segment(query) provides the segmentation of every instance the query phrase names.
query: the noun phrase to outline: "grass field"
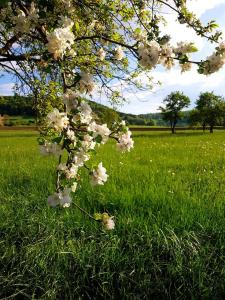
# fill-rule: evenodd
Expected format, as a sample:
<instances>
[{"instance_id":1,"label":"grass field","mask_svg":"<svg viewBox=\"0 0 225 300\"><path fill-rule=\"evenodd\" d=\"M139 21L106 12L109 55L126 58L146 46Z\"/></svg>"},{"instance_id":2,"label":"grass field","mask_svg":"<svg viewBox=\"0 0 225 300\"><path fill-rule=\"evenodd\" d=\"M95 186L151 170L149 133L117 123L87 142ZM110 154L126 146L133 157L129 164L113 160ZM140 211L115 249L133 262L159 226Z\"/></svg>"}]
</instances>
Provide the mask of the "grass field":
<instances>
[{"instance_id":1,"label":"grass field","mask_svg":"<svg viewBox=\"0 0 225 300\"><path fill-rule=\"evenodd\" d=\"M127 155L121 155L112 143L102 147L99 155L110 176L106 186L92 188L85 177L74 199L78 203L92 213L105 210L115 216L116 228L113 232L104 232L98 224L93 223L79 212L73 204L69 209L49 208L46 203L47 196L54 191L54 167L57 160L39 156L36 140L37 133L29 132L0 132L0 295L0 299L225 299L225 133L221 131L213 134L194 132L177 133L174 137L168 132L135 133L135 149Z\"/></svg>"}]
</instances>

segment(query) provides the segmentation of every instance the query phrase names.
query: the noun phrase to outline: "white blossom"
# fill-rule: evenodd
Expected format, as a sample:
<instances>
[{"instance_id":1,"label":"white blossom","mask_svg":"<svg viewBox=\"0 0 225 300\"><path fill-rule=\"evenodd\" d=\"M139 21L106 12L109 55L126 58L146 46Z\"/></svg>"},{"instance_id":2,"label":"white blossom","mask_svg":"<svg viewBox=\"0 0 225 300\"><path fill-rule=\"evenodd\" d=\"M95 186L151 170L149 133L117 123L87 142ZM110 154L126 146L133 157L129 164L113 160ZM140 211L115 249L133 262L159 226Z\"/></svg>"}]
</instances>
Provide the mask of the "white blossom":
<instances>
[{"instance_id":1,"label":"white blossom","mask_svg":"<svg viewBox=\"0 0 225 300\"><path fill-rule=\"evenodd\" d=\"M131 137L131 131L128 130L127 133L123 133L119 135L118 140L117 146L119 150L123 151L121 152L130 151L131 148L133 148L134 142L132 138Z\"/></svg>"},{"instance_id":2,"label":"white blossom","mask_svg":"<svg viewBox=\"0 0 225 300\"><path fill-rule=\"evenodd\" d=\"M55 206L59 205L60 202L59 193L54 193L54 194L49 196L47 200L48 204L52 207L57 207Z\"/></svg>"},{"instance_id":3,"label":"white blossom","mask_svg":"<svg viewBox=\"0 0 225 300\"><path fill-rule=\"evenodd\" d=\"M115 227L115 223L113 219L113 217L108 217L110 218L106 218L105 221L103 218L103 225L106 230L113 230Z\"/></svg>"},{"instance_id":4,"label":"white blossom","mask_svg":"<svg viewBox=\"0 0 225 300\"><path fill-rule=\"evenodd\" d=\"M81 149L77 152L76 153L73 158L73 162L76 166L81 167L84 165L84 162L89 160L90 159L90 155L87 153L86 152L84 149Z\"/></svg>"},{"instance_id":5,"label":"white blossom","mask_svg":"<svg viewBox=\"0 0 225 300\"><path fill-rule=\"evenodd\" d=\"M105 185L103 184L107 181L108 175L106 174L106 170L103 166L102 163L103 162L99 163L97 168L95 171L94 169L92 175L92 179L91 181L93 185Z\"/></svg>"},{"instance_id":6,"label":"white blossom","mask_svg":"<svg viewBox=\"0 0 225 300\"><path fill-rule=\"evenodd\" d=\"M221 52L225 52L225 41L224 41L220 43L218 47L218 48Z\"/></svg>"},{"instance_id":7,"label":"white blossom","mask_svg":"<svg viewBox=\"0 0 225 300\"><path fill-rule=\"evenodd\" d=\"M66 28L72 29L72 28L74 24L74 23L71 19L66 16L62 17L61 16L61 21L60 23L61 27Z\"/></svg>"},{"instance_id":8,"label":"white blossom","mask_svg":"<svg viewBox=\"0 0 225 300\"><path fill-rule=\"evenodd\" d=\"M92 75L88 74L88 73L83 72L80 74L81 78L79 82L79 89L81 93L89 93L89 94L93 92L95 88L95 83L94 83Z\"/></svg>"},{"instance_id":9,"label":"white blossom","mask_svg":"<svg viewBox=\"0 0 225 300\"><path fill-rule=\"evenodd\" d=\"M93 122L89 125L88 130L93 132L94 133L93 136L96 137L99 135L102 137L102 141L101 142L102 144L106 143L111 132L107 126L107 124L100 125L95 123L96 122Z\"/></svg>"},{"instance_id":10,"label":"white blossom","mask_svg":"<svg viewBox=\"0 0 225 300\"><path fill-rule=\"evenodd\" d=\"M159 63L161 64L168 69L171 69L173 67L174 63L174 61L172 57L173 55L173 49L167 44L161 47L160 57L159 59Z\"/></svg>"},{"instance_id":11,"label":"white blossom","mask_svg":"<svg viewBox=\"0 0 225 300\"><path fill-rule=\"evenodd\" d=\"M59 164L57 169L60 171L62 171L65 175L67 179L73 179L77 174L78 170L78 166L77 166L74 164L68 165L65 163L61 163Z\"/></svg>"},{"instance_id":12,"label":"white blossom","mask_svg":"<svg viewBox=\"0 0 225 300\"><path fill-rule=\"evenodd\" d=\"M145 42L147 39L147 32L142 30L140 32L136 32L134 35L134 39L141 42Z\"/></svg>"},{"instance_id":13,"label":"white blossom","mask_svg":"<svg viewBox=\"0 0 225 300\"><path fill-rule=\"evenodd\" d=\"M59 196L59 204L63 207L65 208L70 206L70 205L72 201L72 199L70 195L71 189L67 188L66 188L62 191L60 191Z\"/></svg>"},{"instance_id":14,"label":"white blossom","mask_svg":"<svg viewBox=\"0 0 225 300\"><path fill-rule=\"evenodd\" d=\"M67 19L67 21L66 25L68 25L68 26L60 28L56 28L54 31L47 34L47 41L48 39L47 47L49 52L53 54L55 58L59 58L58 57L63 55L67 49L70 49L74 42L74 35L71 29L73 22L68 20L70 20L71 19Z\"/></svg>"},{"instance_id":15,"label":"white blossom","mask_svg":"<svg viewBox=\"0 0 225 300\"><path fill-rule=\"evenodd\" d=\"M40 153L45 156L52 155L57 156L61 155L63 151L61 145L60 145L56 143L54 143L46 142L45 144L40 146Z\"/></svg>"},{"instance_id":16,"label":"white blossom","mask_svg":"<svg viewBox=\"0 0 225 300\"><path fill-rule=\"evenodd\" d=\"M67 179L73 179L77 174L78 170L78 166L77 166L74 164L73 164L66 170L65 171L65 175Z\"/></svg>"},{"instance_id":17,"label":"white blossom","mask_svg":"<svg viewBox=\"0 0 225 300\"><path fill-rule=\"evenodd\" d=\"M190 71L192 66L193 65L189 62L187 62L183 64L180 64L181 70L182 73L188 71Z\"/></svg>"},{"instance_id":18,"label":"white blossom","mask_svg":"<svg viewBox=\"0 0 225 300\"><path fill-rule=\"evenodd\" d=\"M66 163L60 163L58 166L57 170L64 171L65 171L69 168L68 167Z\"/></svg>"},{"instance_id":19,"label":"white blossom","mask_svg":"<svg viewBox=\"0 0 225 300\"><path fill-rule=\"evenodd\" d=\"M55 108L52 112L48 113L48 115L46 117L46 121L48 126L55 129L56 131L60 132L69 125L69 120L66 114L67 113L60 113L58 109Z\"/></svg>"},{"instance_id":20,"label":"white blossom","mask_svg":"<svg viewBox=\"0 0 225 300\"><path fill-rule=\"evenodd\" d=\"M103 61L105 59L106 53L103 48L100 48L97 54L98 54L100 60Z\"/></svg>"},{"instance_id":21,"label":"white blossom","mask_svg":"<svg viewBox=\"0 0 225 300\"><path fill-rule=\"evenodd\" d=\"M177 45L177 47L174 47L173 52L176 54L183 54L195 52L195 48L193 43L191 42L178 42Z\"/></svg>"},{"instance_id":22,"label":"white blossom","mask_svg":"<svg viewBox=\"0 0 225 300\"><path fill-rule=\"evenodd\" d=\"M76 191L77 187L77 182L73 182L73 183L71 187L71 191L74 192Z\"/></svg>"},{"instance_id":23,"label":"white blossom","mask_svg":"<svg viewBox=\"0 0 225 300\"><path fill-rule=\"evenodd\" d=\"M119 61L123 59L124 57L125 56L121 46L118 46L115 50L115 56L114 54L115 59Z\"/></svg>"},{"instance_id":24,"label":"white blossom","mask_svg":"<svg viewBox=\"0 0 225 300\"><path fill-rule=\"evenodd\" d=\"M208 75L213 73L216 72L222 68L225 62L225 57L222 55L215 52L213 54L207 57L206 62L206 66L205 66L203 74Z\"/></svg>"},{"instance_id":25,"label":"white blossom","mask_svg":"<svg viewBox=\"0 0 225 300\"><path fill-rule=\"evenodd\" d=\"M19 10L18 15L13 17L12 20L15 24L15 31L18 32L25 33L29 33L33 26L38 20L38 10L35 6L34 2L31 2L29 10L27 10L27 15L21 10Z\"/></svg>"},{"instance_id":26,"label":"white blossom","mask_svg":"<svg viewBox=\"0 0 225 300\"><path fill-rule=\"evenodd\" d=\"M70 141L75 142L76 140L75 134L73 130L68 129L66 133L67 136Z\"/></svg>"},{"instance_id":27,"label":"white blossom","mask_svg":"<svg viewBox=\"0 0 225 300\"><path fill-rule=\"evenodd\" d=\"M92 110L88 103L86 102L81 102L81 103L78 109L80 112L79 114L81 123L84 123L89 124L91 122L92 118Z\"/></svg>"},{"instance_id":28,"label":"white blossom","mask_svg":"<svg viewBox=\"0 0 225 300\"><path fill-rule=\"evenodd\" d=\"M15 23L15 30L18 32L24 33L28 33L30 30L30 24L29 20L23 11L20 10L17 16L13 18L13 20Z\"/></svg>"},{"instance_id":29,"label":"white blossom","mask_svg":"<svg viewBox=\"0 0 225 300\"><path fill-rule=\"evenodd\" d=\"M159 44L155 41L152 41L148 43L143 43L139 46L138 51L139 56L140 58L140 62L139 60L140 65L148 69L154 68L157 63L158 63L160 52L160 48Z\"/></svg>"},{"instance_id":30,"label":"white blossom","mask_svg":"<svg viewBox=\"0 0 225 300\"><path fill-rule=\"evenodd\" d=\"M69 112L74 109L76 109L78 105L78 101L76 99L80 97L79 93L76 92L71 90L67 90L67 92L63 94L63 102L66 106L67 111Z\"/></svg>"},{"instance_id":31,"label":"white blossom","mask_svg":"<svg viewBox=\"0 0 225 300\"><path fill-rule=\"evenodd\" d=\"M96 142L93 141L93 137L88 134L87 134L85 135L84 135L82 143L82 147L86 149L86 150L90 149L94 149L96 145Z\"/></svg>"}]
</instances>

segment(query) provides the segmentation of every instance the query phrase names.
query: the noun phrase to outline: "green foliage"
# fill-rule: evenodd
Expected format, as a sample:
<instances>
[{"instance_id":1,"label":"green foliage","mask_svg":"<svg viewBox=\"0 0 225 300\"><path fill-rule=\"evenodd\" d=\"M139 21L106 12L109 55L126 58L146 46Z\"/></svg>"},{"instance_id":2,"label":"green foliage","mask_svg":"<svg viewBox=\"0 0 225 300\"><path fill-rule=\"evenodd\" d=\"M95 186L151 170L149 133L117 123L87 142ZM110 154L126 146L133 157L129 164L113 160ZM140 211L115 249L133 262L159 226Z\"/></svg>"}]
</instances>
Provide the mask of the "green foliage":
<instances>
[{"instance_id":1,"label":"green foliage","mask_svg":"<svg viewBox=\"0 0 225 300\"><path fill-rule=\"evenodd\" d=\"M41 122L45 116L51 111L55 108L61 110L63 109L63 105L61 97L62 92L62 88L61 85L53 81L49 81L48 84L43 83L40 81L37 82L38 86L38 90L36 104L39 119L40 119Z\"/></svg>"}]
</instances>

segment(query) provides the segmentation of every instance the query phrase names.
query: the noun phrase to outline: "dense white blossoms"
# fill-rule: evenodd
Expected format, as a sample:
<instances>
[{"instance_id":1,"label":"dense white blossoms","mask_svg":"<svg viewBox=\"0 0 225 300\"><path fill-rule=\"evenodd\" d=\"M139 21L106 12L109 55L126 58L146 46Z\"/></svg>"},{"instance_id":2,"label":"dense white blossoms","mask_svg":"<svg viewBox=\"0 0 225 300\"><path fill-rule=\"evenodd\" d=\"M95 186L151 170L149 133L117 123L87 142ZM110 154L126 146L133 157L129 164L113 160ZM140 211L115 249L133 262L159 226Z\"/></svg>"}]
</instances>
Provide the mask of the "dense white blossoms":
<instances>
[{"instance_id":1,"label":"dense white blossoms","mask_svg":"<svg viewBox=\"0 0 225 300\"><path fill-rule=\"evenodd\" d=\"M73 163L79 167L85 166L84 165L84 163L90 159L90 155L86 152L86 149L82 148L77 152L76 152L73 158Z\"/></svg>"},{"instance_id":2,"label":"dense white blossoms","mask_svg":"<svg viewBox=\"0 0 225 300\"><path fill-rule=\"evenodd\" d=\"M101 142L102 144L106 143L111 132L107 126L107 124L100 125L95 123L96 122L93 122L89 125L88 130L93 132L93 136L96 137L99 135L100 135L102 139Z\"/></svg>"},{"instance_id":3,"label":"dense white blossoms","mask_svg":"<svg viewBox=\"0 0 225 300\"><path fill-rule=\"evenodd\" d=\"M121 60L123 59L125 55L121 46L118 46L115 50L115 56L114 56L116 60L120 61Z\"/></svg>"},{"instance_id":4,"label":"dense white blossoms","mask_svg":"<svg viewBox=\"0 0 225 300\"><path fill-rule=\"evenodd\" d=\"M187 62L183 64L180 64L181 70L182 73L188 71L190 71L192 66L192 64L188 62Z\"/></svg>"},{"instance_id":5,"label":"dense white blossoms","mask_svg":"<svg viewBox=\"0 0 225 300\"><path fill-rule=\"evenodd\" d=\"M218 47L218 50L222 52L223 53L225 53L225 41L224 41L220 43Z\"/></svg>"},{"instance_id":6,"label":"dense white blossoms","mask_svg":"<svg viewBox=\"0 0 225 300\"><path fill-rule=\"evenodd\" d=\"M103 166L101 161L98 165L97 169L94 169L92 175L92 181L91 181L93 185L104 185L104 184L107 180L108 176L106 172L106 170Z\"/></svg>"},{"instance_id":7,"label":"dense white blossoms","mask_svg":"<svg viewBox=\"0 0 225 300\"><path fill-rule=\"evenodd\" d=\"M192 42L182 42L184 41L177 43L177 47L174 47L173 52L176 54L185 54L195 52L197 49Z\"/></svg>"},{"instance_id":8,"label":"dense white blossoms","mask_svg":"<svg viewBox=\"0 0 225 300\"><path fill-rule=\"evenodd\" d=\"M74 35L71 29L74 23L68 18L63 19L63 27L54 29L54 31L47 34L47 41L48 39L47 47L48 51L53 54L56 59L64 54L67 49L70 49L74 42Z\"/></svg>"},{"instance_id":9,"label":"dense white blossoms","mask_svg":"<svg viewBox=\"0 0 225 300\"><path fill-rule=\"evenodd\" d=\"M134 39L140 42L146 42L147 40L147 32L142 30L139 31L134 33Z\"/></svg>"},{"instance_id":10,"label":"dense white blossoms","mask_svg":"<svg viewBox=\"0 0 225 300\"><path fill-rule=\"evenodd\" d=\"M78 108L79 112L80 111L78 115L79 115L80 121L82 123L89 124L91 122L92 118L92 110L90 106L85 102L82 102ZM75 116L74 121L78 120L77 119L77 116Z\"/></svg>"},{"instance_id":11,"label":"dense white blossoms","mask_svg":"<svg viewBox=\"0 0 225 300\"><path fill-rule=\"evenodd\" d=\"M98 54L100 60L103 61L105 59L106 55L106 53L103 48L100 48L97 54Z\"/></svg>"},{"instance_id":12,"label":"dense white blossoms","mask_svg":"<svg viewBox=\"0 0 225 300\"><path fill-rule=\"evenodd\" d=\"M87 73L83 72L80 74L81 78L78 85L79 85L79 89L81 93L87 93L89 94L93 92L95 88L95 83L94 83L92 75L91 75Z\"/></svg>"},{"instance_id":13,"label":"dense white blossoms","mask_svg":"<svg viewBox=\"0 0 225 300\"><path fill-rule=\"evenodd\" d=\"M138 49L138 53L140 58L139 62L141 66L148 69L153 69L151 68L155 67L158 62L160 55L160 46L156 41L152 41L148 43L147 42L145 43L140 44L139 48Z\"/></svg>"},{"instance_id":14,"label":"dense white blossoms","mask_svg":"<svg viewBox=\"0 0 225 300\"><path fill-rule=\"evenodd\" d=\"M67 113L60 113L58 109L55 108L55 109L46 116L46 121L49 127L53 128L57 131L60 132L69 125L69 120L66 114Z\"/></svg>"},{"instance_id":15,"label":"dense white blossoms","mask_svg":"<svg viewBox=\"0 0 225 300\"><path fill-rule=\"evenodd\" d=\"M174 57L178 58L183 55L187 55L190 53L197 51L197 49L193 43L183 42L178 43L176 47L171 47L168 43L161 46L155 41L153 40L149 42L146 40L139 44L138 52L139 58L139 62L141 66L149 70L153 68L158 64L162 64L165 68L170 69L175 65L174 61ZM190 65L188 61L180 64L182 72L190 70Z\"/></svg>"},{"instance_id":16,"label":"dense white blossoms","mask_svg":"<svg viewBox=\"0 0 225 300\"><path fill-rule=\"evenodd\" d=\"M78 105L78 101L77 100L79 97L80 96L79 93L71 90L69 90L64 94L63 95L63 102L66 106L66 107L67 112L71 112L69 111L76 109Z\"/></svg>"},{"instance_id":17,"label":"dense white blossoms","mask_svg":"<svg viewBox=\"0 0 225 300\"><path fill-rule=\"evenodd\" d=\"M203 62L204 67L202 73L205 75L209 75L220 70L224 65L225 63L225 42L223 41L216 47L216 51L211 54L211 55L207 57L205 62Z\"/></svg>"},{"instance_id":18,"label":"dense white blossoms","mask_svg":"<svg viewBox=\"0 0 225 300\"><path fill-rule=\"evenodd\" d=\"M223 54L220 54L216 52L215 51L212 55L208 56L206 62L203 74L208 75L216 72L222 68L225 63L225 58Z\"/></svg>"},{"instance_id":19,"label":"dense white blossoms","mask_svg":"<svg viewBox=\"0 0 225 300\"><path fill-rule=\"evenodd\" d=\"M96 144L97 143L93 141L93 137L91 135L87 134L85 136L84 134L83 141L81 143L83 148L87 150L91 149L92 151L95 148Z\"/></svg>"},{"instance_id":20,"label":"dense white blossoms","mask_svg":"<svg viewBox=\"0 0 225 300\"><path fill-rule=\"evenodd\" d=\"M75 178L75 177L77 174L78 170L78 166L74 164L68 165L68 167L66 163L61 163L60 165L59 163L58 170L65 174L65 176L67 179L71 179Z\"/></svg>"},{"instance_id":21,"label":"dense white blossoms","mask_svg":"<svg viewBox=\"0 0 225 300\"><path fill-rule=\"evenodd\" d=\"M133 148L134 144L134 142L132 138L131 137L131 131L128 130L126 133L123 133L119 135L118 140L117 146L119 150L121 150L123 152L128 151L128 152Z\"/></svg>"},{"instance_id":22,"label":"dense white blossoms","mask_svg":"<svg viewBox=\"0 0 225 300\"><path fill-rule=\"evenodd\" d=\"M72 200L70 194L71 189L67 188L64 189L64 190L54 194L48 197L48 204L52 207L57 207L55 206L59 205L65 208L70 206Z\"/></svg>"},{"instance_id":23,"label":"dense white blossoms","mask_svg":"<svg viewBox=\"0 0 225 300\"><path fill-rule=\"evenodd\" d=\"M12 21L15 25L15 30L16 32L25 33L29 33L31 29L36 23L37 22L39 17L38 14L38 10L35 6L34 2L32 2L28 11L27 9L26 15L23 10L19 10L17 16L12 17Z\"/></svg>"},{"instance_id":24,"label":"dense white blossoms","mask_svg":"<svg viewBox=\"0 0 225 300\"><path fill-rule=\"evenodd\" d=\"M73 130L68 129L66 133L67 138L74 143L75 146L76 139L75 134Z\"/></svg>"},{"instance_id":25,"label":"dense white blossoms","mask_svg":"<svg viewBox=\"0 0 225 300\"><path fill-rule=\"evenodd\" d=\"M160 54L159 63L163 65L165 68L170 69L174 66L173 54L173 50L171 46L167 44L165 46L164 44L161 48Z\"/></svg>"}]
</instances>

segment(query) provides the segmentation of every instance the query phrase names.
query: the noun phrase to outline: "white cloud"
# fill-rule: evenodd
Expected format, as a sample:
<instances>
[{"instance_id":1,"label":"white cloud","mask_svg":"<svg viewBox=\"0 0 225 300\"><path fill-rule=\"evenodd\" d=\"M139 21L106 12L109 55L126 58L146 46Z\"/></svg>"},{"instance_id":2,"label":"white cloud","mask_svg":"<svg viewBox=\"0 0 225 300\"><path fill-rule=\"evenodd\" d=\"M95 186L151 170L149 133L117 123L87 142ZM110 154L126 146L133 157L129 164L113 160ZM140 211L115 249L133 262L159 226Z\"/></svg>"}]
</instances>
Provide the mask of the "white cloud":
<instances>
[{"instance_id":1,"label":"white cloud","mask_svg":"<svg viewBox=\"0 0 225 300\"><path fill-rule=\"evenodd\" d=\"M204 0L188 0L187 2L187 6L189 10L193 12L199 17L200 17L207 11L216 8L218 5L225 4L225 0L208 0L210 1Z\"/></svg>"},{"instance_id":2,"label":"white cloud","mask_svg":"<svg viewBox=\"0 0 225 300\"><path fill-rule=\"evenodd\" d=\"M166 87L176 85L181 87L184 86L190 86L190 88L192 84L197 84L201 87L203 87L207 86L210 88L215 88L220 87L221 83L225 81L225 75L224 68L220 71L209 76L202 75L197 72L196 68L194 68L190 71L189 72L181 73L179 68L176 68L166 72L164 71L156 71L152 72L153 77L157 80L161 81L164 87Z\"/></svg>"}]
</instances>

